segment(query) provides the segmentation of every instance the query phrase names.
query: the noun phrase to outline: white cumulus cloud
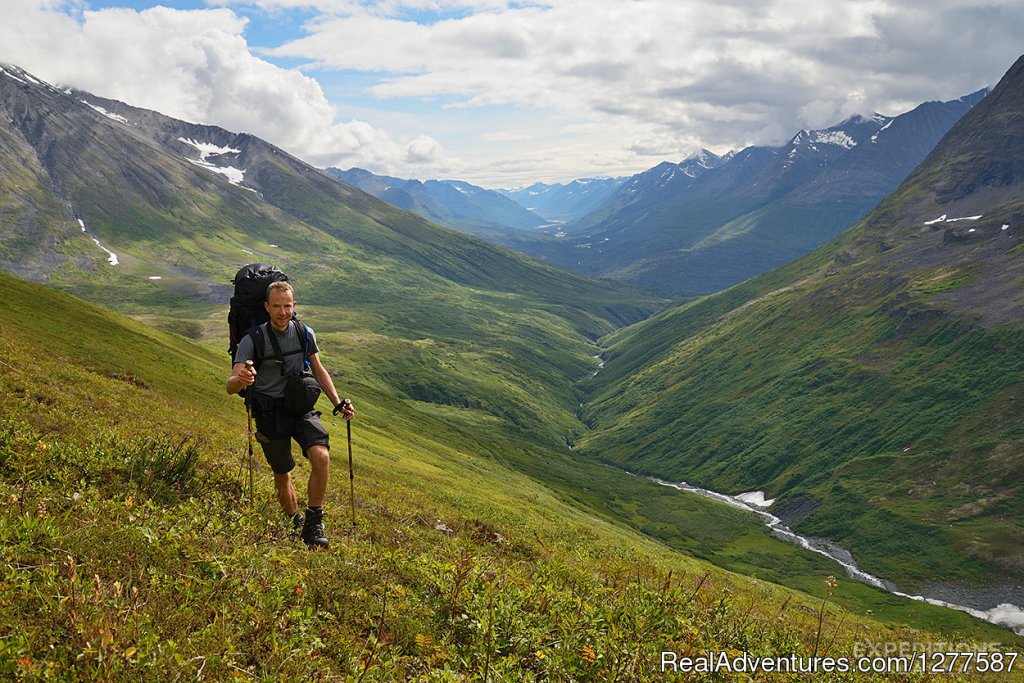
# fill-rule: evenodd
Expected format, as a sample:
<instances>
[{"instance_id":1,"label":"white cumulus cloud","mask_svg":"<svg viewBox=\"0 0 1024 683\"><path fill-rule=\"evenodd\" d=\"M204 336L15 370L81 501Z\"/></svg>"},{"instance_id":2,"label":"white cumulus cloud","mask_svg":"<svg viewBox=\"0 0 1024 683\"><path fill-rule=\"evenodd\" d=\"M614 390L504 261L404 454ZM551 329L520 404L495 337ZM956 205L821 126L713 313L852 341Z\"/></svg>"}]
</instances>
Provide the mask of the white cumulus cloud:
<instances>
[{"instance_id":1,"label":"white cumulus cloud","mask_svg":"<svg viewBox=\"0 0 1024 683\"><path fill-rule=\"evenodd\" d=\"M1018 57L1024 4L1016 0L841 0L819 3L791 0L206 0L211 9L188 11L164 9L82 11L84 0L72 19L61 0L2 0L0 7L0 57L48 78L188 119L255 133L318 165L359 166L403 177L453 176L492 186L609 173L618 175L643 170L663 160L678 161L702 147L721 153L753 144L781 144L800 129L828 126L851 114L899 114L926 100L952 99L994 84ZM247 26L241 12L261 23L263 47L255 51L245 38ZM274 16L292 19L289 38L275 37ZM303 65L297 69L283 69L269 61Z\"/></svg>"},{"instance_id":2,"label":"white cumulus cloud","mask_svg":"<svg viewBox=\"0 0 1024 683\"><path fill-rule=\"evenodd\" d=\"M1008 0L931 0L837 0L823 4L800 0L546 0L542 2L461 2L457 12L447 3L418 0L354 1L304 0L323 14L307 25L308 34L270 51L276 56L302 59L316 69L373 73L372 93L383 100L439 98L450 108L518 107L526 118L538 109L556 111L569 119L603 125L605 150L625 164L652 161L634 156L649 151L682 156L700 146L724 151L750 144L779 144L799 129L826 126L855 113L901 113L927 99L952 99L994 83L1018 56L1018 28L1024 25L1024 3ZM285 0L254 0L267 7L281 6Z\"/></svg>"},{"instance_id":3,"label":"white cumulus cloud","mask_svg":"<svg viewBox=\"0 0 1024 683\"><path fill-rule=\"evenodd\" d=\"M283 69L253 54L243 35L247 21L229 9L176 10L158 6L147 10L109 9L68 14L63 3L40 0L6 0L0 12L0 61L14 63L53 83L65 84L193 122L215 124L234 131L253 133L316 165L364 166L381 169L413 171L408 162L444 167L444 152L439 143L424 135L401 141L369 123L356 120L342 122L317 81L293 69Z\"/></svg>"}]
</instances>

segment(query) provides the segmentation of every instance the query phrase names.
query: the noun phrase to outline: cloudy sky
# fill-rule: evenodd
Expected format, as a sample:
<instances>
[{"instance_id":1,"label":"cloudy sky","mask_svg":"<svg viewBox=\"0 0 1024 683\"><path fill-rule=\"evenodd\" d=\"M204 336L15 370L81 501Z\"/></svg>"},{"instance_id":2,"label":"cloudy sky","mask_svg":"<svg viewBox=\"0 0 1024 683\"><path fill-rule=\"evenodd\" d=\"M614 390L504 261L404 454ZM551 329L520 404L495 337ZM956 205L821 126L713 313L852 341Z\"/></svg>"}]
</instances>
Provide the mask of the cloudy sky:
<instances>
[{"instance_id":1,"label":"cloudy sky","mask_svg":"<svg viewBox=\"0 0 1024 683\"><path fill-rule=\"evenodd\" d=\"M926 100L953 99L995 83L1023 51L1024 3L1019 0L293 0L200 0L157 4L140 0L0 0L0 61L14 63L51 82L70 85L184 119L254 133L319 166L358 167L402 177L462 179L489 187L518 187L535 181L564 182L576 177L632 174L665 160L680 161L701 147L720 153L752 144L780 144L800 129L828 126L853 113L899 114Z\"/></svg>"}]
</instances>

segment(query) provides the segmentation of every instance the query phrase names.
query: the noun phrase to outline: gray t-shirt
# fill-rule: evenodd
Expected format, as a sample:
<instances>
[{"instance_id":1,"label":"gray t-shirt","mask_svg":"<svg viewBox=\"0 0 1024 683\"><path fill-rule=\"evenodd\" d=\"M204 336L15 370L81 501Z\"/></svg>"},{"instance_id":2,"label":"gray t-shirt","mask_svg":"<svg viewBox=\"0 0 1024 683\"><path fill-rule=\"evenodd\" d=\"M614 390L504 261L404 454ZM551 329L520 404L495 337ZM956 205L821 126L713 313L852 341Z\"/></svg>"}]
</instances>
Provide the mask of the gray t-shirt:
<instances>
[{"instance_id":1,"label":"gray t-shirt","mask_svg":"<svg viewBox=\"0 0 1024 683\"><path fill-rule=\"evenodd\" d=\"M256 392L278 398L284 395L287 375L301 373L304 367L303 342L296 324L290 322L285 334L278 334L269 323L262 324L264 347L261 354L262 362L258 368L254 387ZM249 360L254 360L252 337L247 334L239 341L234 358L234 363L243 363ZM276 336L284 357L285 371L282 376L280 363L276 360L273 347L268 336L271 332ZM314 332L307 325L308 337L308 355L319 352Z\"/></svg>"}]
</instances>

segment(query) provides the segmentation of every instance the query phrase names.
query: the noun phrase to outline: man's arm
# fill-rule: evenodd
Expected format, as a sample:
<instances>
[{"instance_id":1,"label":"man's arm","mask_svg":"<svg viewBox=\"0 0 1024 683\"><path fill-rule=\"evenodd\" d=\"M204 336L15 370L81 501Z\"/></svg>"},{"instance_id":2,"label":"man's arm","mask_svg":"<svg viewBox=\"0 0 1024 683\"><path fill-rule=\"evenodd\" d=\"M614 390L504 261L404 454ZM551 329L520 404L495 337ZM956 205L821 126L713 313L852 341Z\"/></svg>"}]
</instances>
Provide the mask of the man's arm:
<instances>
[{"instance_id":1,"label":"man's arm","mask_svg":"<svg viewBox=\"0 0 1024 683\"><path fill-rule=\"evenodd\" d=\"M232 373L226 383L226 389L228 394L235 394L254 384L257 372L253 365L254 355L254 349L252 337L246 333L239 342L235 354L235 362L232 367Z\"/></svg>"},{"instance_id":2,"label":"man's arm","mask_svg":"<svg viewBox=\"0 0 1024 683\"><path fill-rule=\"evenodd\" d=\"M327 395L332 404L336 407L341 403L341 399L338 394L335 388L331 377L320 361L318 353L314 353L309 356L311 370L321 388ZM342 409L342 414L345 419L351 420L355 413L354 408L350 402L346 407Z\"/></svg>"},{"instance_id":3,"label":"man's arm","mask_svg":"<svg viewBox=\"0 0 1024 683\"><path fill-rule=\"evenodd\" d=\"M226 383L226 389L228 394L235 394L245 388L250 386L255 382L256 372L250 360L244 363L234 363L232 373Z\"/></svg>"}]
</instances>

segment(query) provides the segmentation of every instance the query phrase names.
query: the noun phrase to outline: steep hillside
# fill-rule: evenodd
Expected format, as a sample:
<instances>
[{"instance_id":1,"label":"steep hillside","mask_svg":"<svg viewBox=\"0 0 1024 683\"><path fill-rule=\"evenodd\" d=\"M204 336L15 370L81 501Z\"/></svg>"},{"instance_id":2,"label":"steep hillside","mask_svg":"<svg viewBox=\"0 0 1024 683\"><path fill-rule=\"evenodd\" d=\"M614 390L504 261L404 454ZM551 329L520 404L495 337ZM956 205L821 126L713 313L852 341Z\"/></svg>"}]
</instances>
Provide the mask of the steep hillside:
<instances>
[{"instance_id":1,"label":"steep hillside","mask_svg":"<svg viewBox=\"0 0 1024 683\"><path fill-rule=\"evenodd\" d=\"M1024 603L1024 525L1024 473L1021 393L1024 389L1024 309L1019 295L1024 245L1024 165L1024 59L1020 60L987 97L957 123L917 169L863 221L826 247L795 263L718 294L678 307L609 337L606 369L591 382L592 396L582 415L594 428L580 441L588 454L630 469L689 481L727 492L762 490L776 501L771 509L804 533L830 538L848 548L865 568L898 584L990 607L1000 602Z\"/></svg>"},{"instance_id":2,"label":"steep hillside","mask_svg":"<svg viewBox=\"0 0 1024 683\"><path fill-rule=\"evenodd\" d=\"M717 159L700 173L687 176L671 174L674 164L663 164L629 181L603 207L564 229L570 236L555 244L522 245L521 249L586 274L636 283L657 290L690 296L715 292L805 255L854 224L900 183L959 118L984 96L985 90L957 101L928 103L894 118L877 115L870 118L855 116L827 129L799 132L781 148L751 148Z\"/></svg>"},{"instance_id":3,"label":"steep hillside","mask_svg":"<svg viewBox=\"0 0 1024 683\"><path fill-rule=\"evenodd\" d=\"M806 587L814 598L716 569L633 533L499 462L515 451L544 452L506 437L487 423L475 429L451 409L419 404L342 378L359 402L360 416L353 426L355 528L350 514L344 427L326 415L333 438L333 477L327 498L330 552L310 553L293 537L273 503L270 473L257 455L253 501L249 503L245 416L238 399L223 393L223 352L159 331L47 288L0 274L10 304L0 326L0 390L6 401L0 420L0 493L8 503L0 517L0 672L6 680L115 680L360 678L376 681L428 678L599 680L617 676L639 681L664 679L658 668L661 650L740 650L756 655L854 655L869 641L970 642L973 649L1020 649L1021 639L955 612L876 595L845 579L832 591L817 566ZM703 531L708 546L749 525L742 514L712 502L680 514L662 506L660 524L684 527L696 518L715 523ZM649 483L628 505L657 498L659 487ZM771 537L743 530L763 555ZM602 467L575 466L589 482ZM309 472L301 458L296 475L301 483ZM789 570L814 564L796 557ZM863 615L868 605L886 625Z\"/></svg>"}]
</instances>

